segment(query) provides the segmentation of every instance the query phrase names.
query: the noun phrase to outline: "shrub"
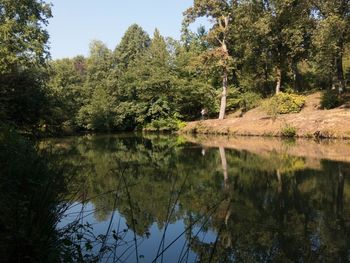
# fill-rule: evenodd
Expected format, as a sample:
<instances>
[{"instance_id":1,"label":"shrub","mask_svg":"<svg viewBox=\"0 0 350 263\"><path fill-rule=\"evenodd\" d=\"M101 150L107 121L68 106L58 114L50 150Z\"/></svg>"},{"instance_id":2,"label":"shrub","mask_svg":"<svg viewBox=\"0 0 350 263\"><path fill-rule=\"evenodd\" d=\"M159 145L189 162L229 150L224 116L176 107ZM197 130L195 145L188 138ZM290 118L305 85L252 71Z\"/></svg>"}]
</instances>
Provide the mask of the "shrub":
<instances>
[{"instance_id":1,"label":"shrub","mask_svg":"<svg viewBox=\"0 0 350 263\"><path fill-rule=\"evenodd\" d=\"M337 107L340 106L341 102L341 101L338 95L335 91L327 90L329 91L324 92L321 98L321 108L324 109L332 109Z\"/></svg>"},{"instance_id":2,"label":"shrub","mask_svg":"<svg viewBox=\"0 0 350 263\"><path fill-rule=\"evenodd\" d=\"M293 94L279 93L271 98L265 102L263 106L266 111L268 115L276 116L279 114L297 113L300 112L303 107L305 103L305 97L300 95Z\"/></svg>"},{"instance_id":3,"label":"shrub","mask_svg":"<svg viewBox=\"0 0 350 263\"><path fill-rule=\"evenodd\" d=\"M241 95L241 98L239 104L242 110L242 112L246 112L260 105L261 97L259 94L252 92L246 92Z\"/></svg>"},{"instance_id":4,"label":"shrub","mask_svg":"<svg viewBox=\"0 0 350 263\"><path fill-rule=\"evenodd\" d=\"M231 88L233 89L229 89L227 99L227 105L226 107L228 111L232 110L236 110L241 107L242 111L242 112L246 112L258 106L259 106L261 100L261 96L257 93L249 91L243 93L241 92L236 88Z\"/></svg>"},{"instance_id":5,"label":"shrub","mask_svg":"<svg viewBox=\"0 0 350 263\"><path fill-rule=\"evenodd\" d=\"M296 127L293 126L289 124L286 124L286 125L282 127L281 131L281 135L284 137L295 137L297 133L297 131Z\"/></svg>"},{"instance_id":6,"label":"shrub","mask_svg":"<svg viewBox=\"0 0 350 263\"><path fill-rule=\"evenodd\" d=\"M233 87L228 89L227 99L227 103L226 108L228 111L237 110L240 106L241 96L242 96L240 91L235 87ZM218 101L221 97L221 89L219 94L218 92L217 100L218 98ZM219 111L219 105L217 105L218 107L217 111Z\"/></svg>"},{"instance_id":7,"label":"shrub","mask_svg":"<svg viewBox=\"0 0 350 263\"><path fill-rule=\"evenodd\" d=\"M185 123L180 120L176 118L173 118L169 117L167 118L163 118L155 120L154 120L143 129L144 131L163 132L169 132L176 131L186 126L186 123Z\"/></svg>"}]
</instances>

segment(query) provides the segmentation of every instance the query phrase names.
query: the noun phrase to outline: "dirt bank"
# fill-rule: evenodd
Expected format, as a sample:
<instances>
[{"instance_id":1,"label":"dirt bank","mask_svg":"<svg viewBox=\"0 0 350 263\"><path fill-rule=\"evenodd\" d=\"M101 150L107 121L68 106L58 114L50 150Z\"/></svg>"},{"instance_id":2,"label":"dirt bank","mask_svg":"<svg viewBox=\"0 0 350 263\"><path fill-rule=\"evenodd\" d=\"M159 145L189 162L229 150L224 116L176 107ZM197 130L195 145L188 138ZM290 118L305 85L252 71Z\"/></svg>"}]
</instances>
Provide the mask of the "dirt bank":
<instances>
[{"instance_id":1,"label":"dirt bank","mask_svg":"<svg viewBox=\"0 0 350 263\"><path fill-rule=\"evenodd\" d=\"M276 118L269 117L260 106L248 112L242 117L238 117L236 113L223 120L210 120L189 122L186 127L181 130L180 133L217 134L228 134L248 136L282 136L282 132L287 126L295 128L297 137L305 137L310 138L314 137L321 138L333 138L350 139L350 107L349 103L338 108L330 110L323 110L319 109L319 105L321 93L316 93L306 97L306 104L300 113L280 115Z\"/></svg>"}]
</instances>

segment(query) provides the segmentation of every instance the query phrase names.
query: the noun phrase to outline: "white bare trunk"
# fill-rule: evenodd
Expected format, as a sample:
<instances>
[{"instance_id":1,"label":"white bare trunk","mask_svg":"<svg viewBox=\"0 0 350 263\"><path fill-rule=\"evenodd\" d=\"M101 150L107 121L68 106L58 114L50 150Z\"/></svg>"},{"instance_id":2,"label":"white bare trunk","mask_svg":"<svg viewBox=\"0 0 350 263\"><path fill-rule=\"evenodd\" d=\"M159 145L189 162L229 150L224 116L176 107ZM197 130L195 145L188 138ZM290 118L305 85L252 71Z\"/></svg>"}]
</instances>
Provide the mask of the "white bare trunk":
<instances>
[{"instance_id":1,"label":"white bare trunk","mask_svg":"<svg viewBox=\"0 0 350 263\"><path fill-rule=\"evenodd\" d=\"M219 116L219 120L223 120L225 116L226 106L227 95L228 85L228 72L227 65L225 65L224 69L223 76L222 84L223 88L221 97L220 110ZM224 38L221 43L222 44L221 48L223 52L225 55L225 60L229 57L228 50L225 40ZM227 28L228 19L224 21L226 26ZM227 60L225 63L226 64Z\"/></svg>"},{"instance_id":2,"label":"white bare trunk","mask_svg":"<svg viewBox=\"0 0 350 263\"><path fill-rule=\"evenodd\" d=\"M276 89L276 94L280 93L281 88L282 76L282 72L280 68L277 68L276 71L276 82L277 80Z\"/></svg>"},{"instance_id":3,"label":"white bare trunk","mask_svg":"<svg viewBox=\"0 0 350 263\"><path fill-rule=\"evenodd\" d=\"M225 116L226 105L227 91L228 79L227 72L224 72L223 81L223 89L221 97L220 109L219 118L221 120L223 120Z\"/></svg>"}]
</instances>

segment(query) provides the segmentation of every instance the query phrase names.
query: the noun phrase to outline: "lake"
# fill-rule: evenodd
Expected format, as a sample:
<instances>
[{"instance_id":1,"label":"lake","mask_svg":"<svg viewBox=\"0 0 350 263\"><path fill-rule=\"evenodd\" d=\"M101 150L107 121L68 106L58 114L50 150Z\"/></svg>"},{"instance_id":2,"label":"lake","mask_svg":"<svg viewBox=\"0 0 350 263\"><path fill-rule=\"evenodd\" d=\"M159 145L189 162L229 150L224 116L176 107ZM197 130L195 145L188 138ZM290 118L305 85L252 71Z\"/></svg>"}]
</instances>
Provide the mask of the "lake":
<instances>
[{"instance_id":1,"label":"lake","mask_svg":"<svg viewBox=\"0 0 350 263\"><path fill-rule=\"evenodd\" d=\"M102 262L350 262L350 141L281 140L264 138L151 135L120 134L112 135L86 136L43 140L39 146L43 148L50 147L56 163L62 166L68 181L67 199L70 204L57 228L75 227L71 234L72 242L79 245L84 259Z\"/></svg>"}]
</instances>

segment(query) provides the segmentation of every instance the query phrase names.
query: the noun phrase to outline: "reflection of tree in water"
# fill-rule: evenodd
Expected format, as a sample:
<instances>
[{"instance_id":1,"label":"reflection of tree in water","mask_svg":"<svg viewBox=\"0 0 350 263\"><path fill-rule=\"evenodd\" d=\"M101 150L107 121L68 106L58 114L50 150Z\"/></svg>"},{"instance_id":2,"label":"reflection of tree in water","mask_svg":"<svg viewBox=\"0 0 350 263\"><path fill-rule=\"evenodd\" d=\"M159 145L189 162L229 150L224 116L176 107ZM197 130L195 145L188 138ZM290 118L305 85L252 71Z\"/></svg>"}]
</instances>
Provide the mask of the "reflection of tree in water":
<instances>
[{"instance_id":1,"label":"reflection of tree in water","mask_svg":"<svg viewBox=\"0 0 350 263\"><path fill-rule=\"evenodd\" d=\"M322 162L322 170L307 169L305 159L275 152L268 155L258 155L243 151L219 149L207 149L203 157L200 147L183 143L178 137L151 136L153 137L97 137L85 138L78 142L71 143L69 161L76 169L76 178L85 183L85 188L80 191L81 197L92 201L96 207L96 217L101 220L107 218L114 207L116 190L122 183L121 170L128 188L130 199L125 190L125 184L118 192L117 209L125 218L129 226L140 236L147 234L152 224L156 222L159 228L166 228L167 224L183 219L188 228L186 232L187 244L191 250L196 252L201 261L223 262L240 261L290 261L308 259L315 261L336 257L345 258L349 250L349 208L345 205L350 203L349 164L340 164L332 162ZM205 232L211 230L218 235L216 242L208 243L195 234L199 227ZM104 193L112 191L109 195Z\"/></svg>"},{"instance_id":2,"label":"reflection of tree in water","mask_svg":"<svg viewBox=\"0 0 350 263\"><path fill-rule=\"evenodd\" d=\"M220 258L219 262L239 261L250 262L270 261L283 262L290 261L292 262L308 258L314 261L336 257L346 259L349 252L348 238L349 230L349 224L345 228L337 223L337 211L323 202L327 200L337 207L342 207L336 203L343 199L338 196L343 193L344 179L344 171L339 174L338 165L334 163L327 164L333 169L329 178L325 178L325 174L321 171L308 171L298 168L293 171L290 165L280 166L275 172L276 167L272 167L266 171L261 170L267 160L262 159L256 164L263 164L257 169L255 165L241 166L246 168L235 174L229 174L234 184L230 184L231 215L229 220L221 216L213 219L211 227L217 231L223 229L217 249L218 254L227 255L228 244L232 244L229 255L226 259ZM210 255L211 251L205 243L201 247L198 243L192 248L205 259ZM310 181L327 183L327 191L323 191L322 187L315 185L302 188ZM238 176L246 177L241 181L236 180ZM335 236L330 237L324 236L331 233ZM333 192L334 198L326 192ZM230 160L228 166L235 165ZM343 242L338 244L337 239ZM337 191L332 190L333 186ZM239 162L245 158L240 158ZM313 195L318 195L315 199ZM349 212L347 216L349 222Z\"/></svg>"}]
</instances>

